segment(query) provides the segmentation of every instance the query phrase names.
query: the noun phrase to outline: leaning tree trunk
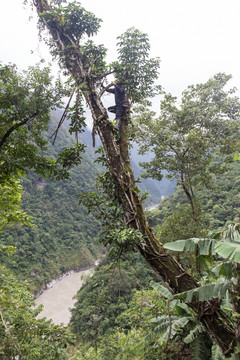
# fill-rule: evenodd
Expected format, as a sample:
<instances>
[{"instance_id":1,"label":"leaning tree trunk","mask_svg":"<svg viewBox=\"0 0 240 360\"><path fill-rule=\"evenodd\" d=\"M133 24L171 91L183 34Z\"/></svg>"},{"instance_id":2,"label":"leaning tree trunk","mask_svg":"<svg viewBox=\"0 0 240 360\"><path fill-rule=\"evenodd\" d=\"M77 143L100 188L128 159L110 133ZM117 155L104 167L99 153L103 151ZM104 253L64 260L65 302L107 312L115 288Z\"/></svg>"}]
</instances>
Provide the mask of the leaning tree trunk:
<instances>
[{"instance_id":1,"label":"leaning tree trunk","mask_svg":"<svg viewBox=\"0 0 240 360\"><path fill-rule=\"evenodd\" d=\"M69 34L65 34L60 24L57 20L55 24L44 23L49 30L53 40L58 47L60 52L63 56L66 68L78 84L85 83L84 93L85 99L91 110L95 128L101 139L110 170L114 181L118 198L124 212L126 225L140 231L145 239L144 246L138 245L139 251L148 263L160 277L165 284L172 289L172 293L178 293L192 289L198 286L194 278L184 270L180 264L163 248L162 244L158 241L149 225L143 209L142 202L134 178L130 164L128 148L127 118L123 119L120 126L120 140L118 145L108 118L107 112L102 103L100 97L100 92L95 87L91 77L91 69L84 69L79 46L74 39ZM236 342L235 332L232 324L229 318L221 311L219 301L215 300L201 302L195 298L188 304L195 312L199 320L204 326L211 337L220 347L225 356L231 353ZM46 0L34 0L39 15L43 13L51 10ZM67 60L71 57L71 61Z\"/></svg>"}]
</instances>

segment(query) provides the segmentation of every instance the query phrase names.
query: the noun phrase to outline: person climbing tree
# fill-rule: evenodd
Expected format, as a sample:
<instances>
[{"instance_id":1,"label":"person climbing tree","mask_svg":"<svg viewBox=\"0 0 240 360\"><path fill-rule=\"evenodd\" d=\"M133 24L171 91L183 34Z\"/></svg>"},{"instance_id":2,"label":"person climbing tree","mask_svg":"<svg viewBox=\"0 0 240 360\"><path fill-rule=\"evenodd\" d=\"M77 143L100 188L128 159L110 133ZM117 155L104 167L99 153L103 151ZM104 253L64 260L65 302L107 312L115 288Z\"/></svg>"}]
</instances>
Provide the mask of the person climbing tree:
<instances>
[{"instance_id":1,"label":"person climbing tree","mask_svg":"<svg viewBox=\"0 0 240 360\"><path fill-rule=\"evenodd\" d=\"M106 90L107 92L112 93L115 95L115 105L113 106L108 107L108 111L116 114L115 123L116 124L115 129L119 130L120 124L122 117L122 116L125 112L128 106L126 98L125 88L124 87L122 81L117 82L119 83L113 82L112 81L113 89L112 87Z\"/></svg>"}]
</instances>

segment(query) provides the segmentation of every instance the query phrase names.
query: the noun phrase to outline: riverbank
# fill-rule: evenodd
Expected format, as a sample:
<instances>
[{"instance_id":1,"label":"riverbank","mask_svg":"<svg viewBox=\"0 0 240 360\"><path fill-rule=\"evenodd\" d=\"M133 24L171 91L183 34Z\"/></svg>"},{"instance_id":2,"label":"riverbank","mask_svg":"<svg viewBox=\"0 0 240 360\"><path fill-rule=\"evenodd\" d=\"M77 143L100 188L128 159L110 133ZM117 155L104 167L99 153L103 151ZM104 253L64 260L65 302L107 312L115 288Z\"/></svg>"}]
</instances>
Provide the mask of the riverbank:
<instances>
[{"instance_id":1,"label":"riverbank","mask_svg":"<svg viewBox=\"0 0 240 360\"><path fill-rule=\"evenodd\" d=\"M67 276L68 276L74 273L78 273L83 271L88 270L98 265L99 263L98 259L97 261L95 261L95 262L82 267L79 269L69 270L68 272L61 274L54 279L52 280L48 283L41 287L41 289L35 292L34 290L33 293L33 294L35 298L36 299L43 294L44 291L49 289L53 287L56 283L60 281Z\"/></svg>"},{"instance_id":2,"label":"riverbank","mask_svg":"<svg viewBox=\"0 0 240 360\"><path fill-rule=\"evenodd\" d=\"M72 309L76 300L74 298L78 291L86 280L86 278L93 275L95 266L99 264L95 261L95 265L89 266L85 269L80 271L70 271L66 273L51 281L42 292L35 300L36 306L43 305L43 310L38 316L39 319L45 317L49 320L52 319L55 324L63 324L66 326L68 325L71 317L70 309Z\"/></svg>"}]
</instances>

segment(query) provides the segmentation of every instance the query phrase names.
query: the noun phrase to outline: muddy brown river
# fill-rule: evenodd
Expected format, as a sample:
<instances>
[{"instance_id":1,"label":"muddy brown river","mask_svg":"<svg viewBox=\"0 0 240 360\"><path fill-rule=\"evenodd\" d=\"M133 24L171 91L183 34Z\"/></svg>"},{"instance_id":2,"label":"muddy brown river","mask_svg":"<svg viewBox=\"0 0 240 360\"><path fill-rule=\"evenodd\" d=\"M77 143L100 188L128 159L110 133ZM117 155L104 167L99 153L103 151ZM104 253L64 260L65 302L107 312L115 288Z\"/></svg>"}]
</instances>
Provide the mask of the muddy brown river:
<instances>
[{"instance_id":1,"label":"muddy brown river","mask_svg":"<svg viewBox=\"0 0 240 360\"><path fill-rule=\"evenodd\" d=\"M65 326L69 324L71 314L69 309L73 308L74 304L77 300L72 298L75 296L87 277L93 275L94 269L93 268L78 272L73 272L67 275L60 280L55 282L53 281L48 289L43 292L35 301L36 305L42 304L44 307L42 312L37 316L40 318L45 317L48 319L52 319L55 324L59 324L63 323Z\"/></svg>"}]
</instances>

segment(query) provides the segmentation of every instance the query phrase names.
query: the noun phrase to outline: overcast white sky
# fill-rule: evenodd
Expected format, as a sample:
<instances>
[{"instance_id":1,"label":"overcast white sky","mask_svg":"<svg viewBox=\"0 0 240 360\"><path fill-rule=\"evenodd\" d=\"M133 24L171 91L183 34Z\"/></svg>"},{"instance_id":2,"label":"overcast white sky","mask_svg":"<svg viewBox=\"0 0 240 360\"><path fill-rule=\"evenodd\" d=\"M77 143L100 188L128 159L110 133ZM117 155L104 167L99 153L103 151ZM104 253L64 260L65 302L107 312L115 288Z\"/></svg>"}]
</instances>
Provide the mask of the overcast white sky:
<instances>
[{"instance_id":1,"label":"overcast white sky","mask_svg":"<svg viewBox=\"0 0 240 360\"><path fill-rule=\"evenodd\" d=\"M116 38L129 28L133 26L148 34L151 45L151 53L153 57L157 56L161 57L161 68L159 81L166 90L177 96L189 85L207 81L209 77L218 72L225 72L234 76L231 85L237 87L240 91L240 0L232 0L125 0L118 1L108 0L82 0L81 4L103 20L97 41L103 43L109 50L109 61L114 60L116 55ZM24 11L21 0L8 0L1 3L1 19L0 23L1 37L0 58L3 63L11 62L17 64L21 69L40 61L41 55L46 56L46 50L39 44L35 20L29 21L30 9ZM33 56L30 50L34 51Z\"/></svg>"}]
</instances>

